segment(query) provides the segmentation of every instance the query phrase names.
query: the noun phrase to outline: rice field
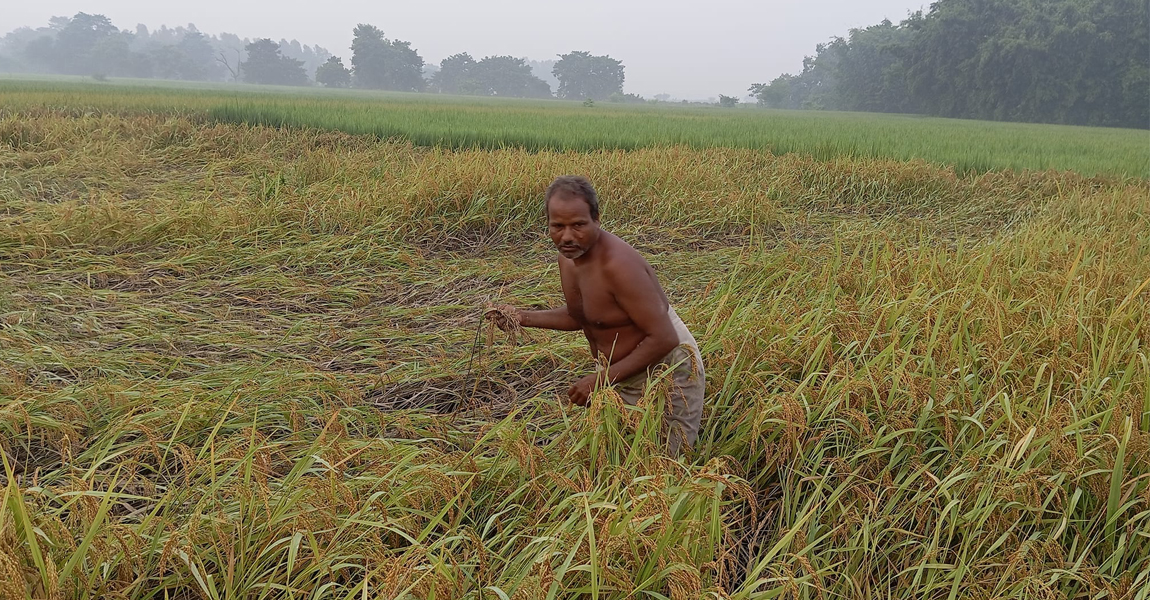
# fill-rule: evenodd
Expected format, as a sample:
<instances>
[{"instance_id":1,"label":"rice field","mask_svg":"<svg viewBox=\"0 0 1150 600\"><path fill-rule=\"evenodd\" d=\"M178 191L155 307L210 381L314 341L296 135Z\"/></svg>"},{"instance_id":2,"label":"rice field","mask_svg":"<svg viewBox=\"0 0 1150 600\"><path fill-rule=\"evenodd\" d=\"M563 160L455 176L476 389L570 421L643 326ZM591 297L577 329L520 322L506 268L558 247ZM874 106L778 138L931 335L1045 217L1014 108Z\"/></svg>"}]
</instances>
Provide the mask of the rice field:
<instances>
[{"instance_id":1,"label":"rice field","mask_svg":"<svg viewBox=\"0 0 1150 600\"><path fill-rule=\"evenodd\" d=\"M219 93L18 91L3 82L0 132L0 598L766 599L771 598L1150 598L1150 180L1062 171L964 171L928 161L687 145L592 149L424 146L407 139L300 126L277 127L210 117ZM485 301L544 307L562 302L553 252L543 230L541 194L552 177L585 173L601 191L604 225L644 252L700 344L709 377L702 434L692 454L675 462L657 453L658 406L625 407L611 389L597 391L588 409L566 405L565 386L593 366L579 335L532 330L516 341L479 325Z\"/></svg>"},{"instance_id":2,"label":"rice field","mask_svg":"<svg viewBox=\"0 0 1150 600\"><path fill-rule=\"evenodd\" d=\"M764 150L775 154L798 153L825 160L843 157L921 160L965 174L999 170L1030 171L1072 171L1089 176L1150 178L1150 131L987 122L877 114L680 107L672 104L632 106L602 102L588 108L577 102L515 100L337 90L214 85L162 84L144 80L131 84L98 84L90 82L0 80L0 107L26 109L54 106L82 112L127 110L189 114L214 122L296 128L312 128L410 141L416 145L463 149L521 148L530 150L587 151L682 146L694 149L722 147Z\"/></svg>"}]
</instances>

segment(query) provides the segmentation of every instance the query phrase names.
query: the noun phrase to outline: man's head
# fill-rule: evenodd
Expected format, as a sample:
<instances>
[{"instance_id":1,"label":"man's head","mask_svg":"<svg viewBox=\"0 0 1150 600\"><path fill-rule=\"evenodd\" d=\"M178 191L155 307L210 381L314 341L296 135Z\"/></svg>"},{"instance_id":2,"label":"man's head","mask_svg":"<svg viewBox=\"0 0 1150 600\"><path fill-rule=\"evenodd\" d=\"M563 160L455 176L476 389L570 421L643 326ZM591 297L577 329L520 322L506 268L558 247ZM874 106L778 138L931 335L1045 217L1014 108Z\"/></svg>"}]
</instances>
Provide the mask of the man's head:
<instances>
[{"instance_id":1,"label":"man's head","mask_svg":"<svg viewBox=\"0 0 1150 600\"><path fill-rule=\"evenodd\" d=\"M573 260L582 256L594 246L600 236L598 198L593 187L586 178L579 176L562 176L555 179L548 188L545 201L550 236L562 255Z\"/></svg>"}]
</instances>

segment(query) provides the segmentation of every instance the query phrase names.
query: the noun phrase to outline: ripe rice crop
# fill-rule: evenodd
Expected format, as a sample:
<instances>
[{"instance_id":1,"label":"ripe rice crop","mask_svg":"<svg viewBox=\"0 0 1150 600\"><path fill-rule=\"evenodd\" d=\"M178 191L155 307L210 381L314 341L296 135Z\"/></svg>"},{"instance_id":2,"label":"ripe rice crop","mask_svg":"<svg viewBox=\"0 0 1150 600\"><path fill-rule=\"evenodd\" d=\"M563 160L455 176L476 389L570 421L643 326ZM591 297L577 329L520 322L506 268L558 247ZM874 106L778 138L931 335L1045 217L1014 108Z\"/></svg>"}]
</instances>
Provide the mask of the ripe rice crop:
<instances>
[{"instance_id":1,"label":"ripe rice crop","mask_svg":"<svg viewBox=\"0 0 1150 600\"><path fill-rule=\"evenodd\" d=\"M749 148L664 146L591 150L424 147L408 140L205 119L215 93L124 92L120 109L110 95L66 97L38 91L0 111L0 598L856 598L1150 598L1150 184L1145 179L1091 178L1072 172L963 172L917 160L775 154ZM587 174L602 194L604 224L649 256L679 313L698 337L710 378L699 446L680 463L654 453L659 411L626 408L610 390L597 391L588 410L561 402L566 383L592 367L579 336L529 330L515 343L496 334L470 353L485 302L548 306L560 299L554 253L543 233L541 195L553 175Z\"/></svg>"}]
</instances>

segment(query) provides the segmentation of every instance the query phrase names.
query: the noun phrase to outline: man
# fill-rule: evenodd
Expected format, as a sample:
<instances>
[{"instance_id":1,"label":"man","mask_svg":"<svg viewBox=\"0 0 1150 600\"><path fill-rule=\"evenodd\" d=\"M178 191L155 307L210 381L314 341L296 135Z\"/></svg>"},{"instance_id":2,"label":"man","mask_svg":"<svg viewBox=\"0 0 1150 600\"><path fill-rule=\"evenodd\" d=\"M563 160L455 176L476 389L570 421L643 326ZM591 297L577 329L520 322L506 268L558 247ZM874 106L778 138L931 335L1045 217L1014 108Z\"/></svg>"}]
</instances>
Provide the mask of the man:
<instances>
[{"instance_id":1,"label":"man","mask_svg":"<svg viewBox=\"0 0 1150 600\"><path fill-rule=\"evenodd\" d=\"M636 404L643 394L648 379L662 364L672 368L667 426L667 450L671 456L679 455L684 446L691 447L697 439L702 410L705 377L697 343L671 306L651 266L632 246L600 227L599 206L595 190L587 179L577 176L561 176L549 186L545 199L549 233L559 252L558 265L566 305L552 310L522 310L505 306L487 314L501 326L506 326L504 314L516 319L522 326L567 331L583 330L600 371L586 376L569 386L570 401L584 407L597 382L613 385L627 403Z\"/></svg>"}]
</instances>

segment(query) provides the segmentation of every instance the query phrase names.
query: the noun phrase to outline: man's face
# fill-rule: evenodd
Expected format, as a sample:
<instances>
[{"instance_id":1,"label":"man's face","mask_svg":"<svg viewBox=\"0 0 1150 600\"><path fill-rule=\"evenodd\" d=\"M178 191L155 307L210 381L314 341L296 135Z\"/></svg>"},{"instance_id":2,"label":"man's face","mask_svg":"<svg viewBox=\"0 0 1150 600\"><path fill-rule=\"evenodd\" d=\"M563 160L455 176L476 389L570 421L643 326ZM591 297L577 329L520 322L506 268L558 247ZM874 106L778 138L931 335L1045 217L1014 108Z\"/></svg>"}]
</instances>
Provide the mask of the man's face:
<instances>
[{"instance_id":1,"label":"man's face","mask_svg":"<svg viewBox=\"0 0 1150 600\"><path fill-rule=\"evenodd\" d=\"M560 192L548 199L548 219L549 233L560 254L569 259L574 260L584 255L598 240L600 231L598 220L591 218L589 205L582 197Z\"/></svg>"}]
</instances>

